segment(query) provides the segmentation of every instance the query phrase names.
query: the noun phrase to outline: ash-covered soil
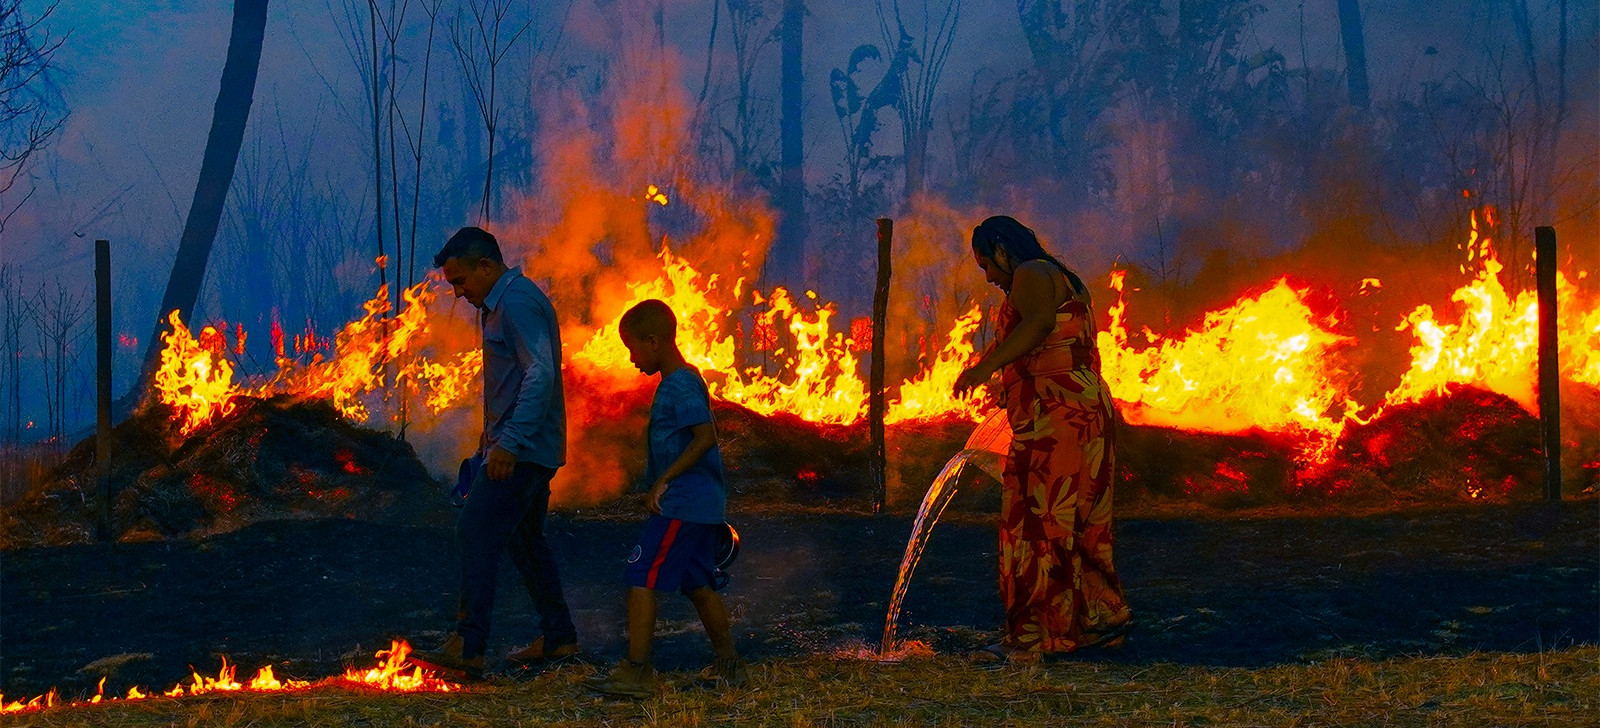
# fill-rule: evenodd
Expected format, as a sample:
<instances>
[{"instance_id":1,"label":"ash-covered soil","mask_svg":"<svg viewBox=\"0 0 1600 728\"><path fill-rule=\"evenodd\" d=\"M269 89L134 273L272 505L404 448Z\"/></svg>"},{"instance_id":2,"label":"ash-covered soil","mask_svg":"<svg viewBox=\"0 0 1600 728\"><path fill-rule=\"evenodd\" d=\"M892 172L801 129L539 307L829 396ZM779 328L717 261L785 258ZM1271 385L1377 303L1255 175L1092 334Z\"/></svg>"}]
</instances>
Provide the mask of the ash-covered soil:
<instances>
[{"instance_id":1,"label":"ash-covered soil","mask_svg":"<svg viewBox=\"0 0 1600 728\"><path fill-rule=\"evenodd\" d=\"M1124 519L1117 522L1117 561L1139 624L1121 652L1085 652L1077 659L1249 666L1354 655L1370 657L1541 649L1600 641L1600 520L1596 501L1474 505L1355 517ZM279 676L316 678L370 662L372 653L400 635L426 646L448 629L456 592L453 536L449 527L389 525L347 520L292 520L260 523L202 540L78 545L8 551L0 564L0 681L8 697L60 687L68 694L90 691L102 673L111 675L106 692L124 692L131 683L164 690L188 676L190 666L214 675L224 655L245 673L271 663ZM746 503L731 513L745 540L728 592L740 647L755 659L842 650L878 639L911 517L774 508ZM994 587L995 533L986 515L958 512L938 526L910 591L901 633L947 653L973 649L992 639L1002 616ZM622 565L637 525L624 509L554 515L549 526L587 656L598 661L616 660L624 650ZM666 669L698 668L708 650L690 605L676 597L663 599L656 661ZM502 652L535 636L529 600L508 566L502 578L492 652Z\"/></svg>"}]
</instances>

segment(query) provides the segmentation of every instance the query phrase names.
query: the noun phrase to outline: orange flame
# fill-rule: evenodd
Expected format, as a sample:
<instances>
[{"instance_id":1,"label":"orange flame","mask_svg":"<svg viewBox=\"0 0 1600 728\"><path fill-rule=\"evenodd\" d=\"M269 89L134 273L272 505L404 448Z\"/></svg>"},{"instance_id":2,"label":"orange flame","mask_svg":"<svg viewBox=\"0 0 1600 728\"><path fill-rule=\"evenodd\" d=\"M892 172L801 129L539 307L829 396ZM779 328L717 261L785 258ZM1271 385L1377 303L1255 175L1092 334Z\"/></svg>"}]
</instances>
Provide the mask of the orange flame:
<instances>
[{"instance_id":1,"label":"orange flame","mask_svg":"<svg viewBox=\"0 0 1600 728\"><path fill-rule=\"evenodd\" d=\"M801 310L787 290L778 287L767 300L753 291L753 302L766 308L755 315L756 329L786 330L793 338L793 349L775 349L771 353L787 376L769 376L759 367L737 368L735 361L736 344L731 309L742 297L744 279L737 279L730 288L719 284L719 275L705 276L663 245L660 278L628 285L630 300L624 310L650 298L659 299L671 306L677 319L677 345L687 361L706 374L711 395L768 415L786 411L809 421L844 424L856 421L865 411L866 389L858 374L858 362L842 333L831 332L832 304L818 302L811 313ZM620 316L590 334L584 345L571 360L622 380L632 368L618 334ZM807 298L816 301L817 294L807 291Z\"/></svg>"},{"instance_id":2,"label":"orange flame","mask_svg":"<svg viewBox=\"0 0 1600 728\"><path fill-rule=\"evenodd\" d=\"M672 308L677 321L677 345L687 361L703 372L728 372L734 369L735 344L728 332L729 308L739 298L744 281L739 278L729 291L720 285L718 275L704 276L664 245L660 254L662 276L656 279L628 285L629 301L622 311L648 299L660 299ZM628 354L619 337L620 313L617 318L588 335L585 345L570 357L572 361L620 378L632 371ZM582 332L568 332L565 337L580 338Z\"/></svg>"},{"instance_id":3,"label":"orange flame","mask_svg":"<svg viewBox=\"0 0 1600 728\"><path fill-rule=\"evenodd\" d=\"M172 332L161 335L165 345L154 381L160 400L173 408L173 418L178 423L181 435L187 436L216 417L228 415L234 408L232 400L236 393L233 381L233 366L221 353L205 346L202 342L220 340L220 335L212 326L203 328L200 341L195 339L174 310L167 316Z\"/></svg>"},{"instance_id":4,"label":"orange flame","mask_svg":"<svg viewBox=\"0 0 1600 728\"><path fill-rule=\"evenodd\" d=\"M447 692L459 690L460 685L440 679L407 662L411 649L405 640L393 640L388 650L379 650L375 656L381 660L379 665L366 671L350 669L343 674L314 683L306 680L279 680L270 665L262 667L247 683L241 683L235 679L237 667L224 660L216 677L206 677L192 670L189 683L179 683L158 695L175 698L221 692L274 692L302 690L318 685L340 685L399 692ZM0 694L0 712L8 713L43 709L61 705L69 707L115 701L130 701L148 699L150 695L137 686L131 687L124 698L106 697L103 690L106 679L102 677L97 686L96 694L86 699L62 703L55 688L29 701L6 702Z\"/></svg>"},{"instance_id":5,"label":"orange flame","mask_svg":"<svg viewBox=\"0 0 1600 728\"><path fill-rule=\"evenodd\" d=\"M1104 376L1129 422L1233 434L1256 428L1273 431L1296 430L1321 440L1340 433L1345 413L1355 413L1356 405L1343 396L1332 353L1350 340L1323 327L1334 322L1316 316L1304 302L1303 294L1281 279L1267 292L1240 300L1228 308L1206 314L1201 325L1176 338L1162 339L1146 329L1148 339L1161 342L1140 350L1131 349L1123 317L1126 307L1123 270L1112 273L1112 286L1120 295L1110 311L1111 326L1097 335Z\"/></svg>"},{"instance_id":6,"label":"orange flame","mask_svg":"<svg viewBox=\"0 0 1600 728\"><path fill-rule=\"evenodd\" d=\"M481 374L481 351L471 351L444 362L431 361L420 351L428 325L428 307L435 298L430 278L402 292L405 307L398 316L386 317L391 308L387 286L381 286L375 296L363 304L365 316L348 324L335 336L331 357L317 351L308 365L283 354L281 330L274 328L278 370L272 379L247 387L233 382L234 366L222 356L226 348L223 334L207 326L197 342L174 313L168 319L174 331L163 335L165 346L155 386L161 401L172 406L184 436L233 409L233 398L241 394L258 397L286 394L329 400L348 419L362 423L371 417L364 396L405 380L423 389L424 401L436 412L463 402ZM296 354L321 348L313 331L295 337ZM246 334L240 326L236 338L242 348Z\"/></svg>"},{"instance_id":7,"label":"orange flame","mask_svg":"<svg viewBox=\"0 0 1600 728\"><path fill-rule=\"evenodd\" d=\"M1254 429L1298 434L1313 458L1338 436L1347 420L1374 416L1386 404L1412 400L1466 383L1505 393L1532 409L1532 370L1536 347L1537 299L1530 291L1511 296L1499 280L1501 266L1474 213L1472 236L1465 247L1478 273L1451 297L1465 308L1458 323L1442 322L1430 306L1417 307L1400 326L1416 334L1410 370L1373 411L1366 413L1348 397L1348 377L1340 368L1338 352L1352 340L1335 332L1338 320L1312 312L1302 291L1283 281L1209 314L1194 328L1169 337L1144 329L1145 346L1133 346L1126 322L1128 302L1121 270L1111 274L1118 297L1109 310L1109 326L1097 335L1104 375L1130 422L1229 434ZM872 330L868 320L853 321L846 332L833 331L834 306L807 290L804 302L784 289L746 294L745 280L702 274L663 244L657 274L628 285L627 308L650 297L665 301L678 316L678 344L686 359L706 375L711 395L766 415L788 413L818 423L850 424L865 416L866 391L858 359ZM313 352L310 363L280 355L278 372L270 381L241 387L233 383L224 332L207 326L196 340L173 314L157 383L163 401L171 405L185 435L230 410L236 393L264 396L281 393L328 399L350 420L366 421L373 392L420 397L435 413L470 402L483 372L481 350L439 356L424 351L435 276L403 292L404 309L392 319L386 287L364 304L365 316L343 327L329 348L310 331L295 338L294 352ZM972 337L982 318L975 307L952 324L944 347L927 359L924 369L894 389L886 422L953 416L979 421L986 403L979 399L955 400L949 389L973 353ZM1600 385L1600 310L1595 297L1580 291L1573 278L1558 276L1564 379ZM563 362L620 389L637 385L614 319L595 329L568 324L566 339L585 342ZM1368 296L1382 288L1381 280L1366 278L1357 293ZM284 350L283 333L274 329L274 349ZM245 331L237 329L235 351L244 344Z\"/></svg>"},{"instance_id":8,"label":"orange flame","mask_svg":"<svg viewBox=\"0 0 1600 728\"><path fill-rule=\"evenodd\" d=\"M435 295L428 289L430 278L402 292L405 307L397 317L384 318L391 309L387 286L381 286L375 296L364 304L365 316L346 325L335 337L335 356L325 359L318 354L309 365L302 366L291 359L280 359L278 377L250 392L256 396L265 396L278 392L329 399L344 416L356 422L365 422L369 417L367 406L361 399L362 395L383 389L388 385L388 365L401 359L427 329L427 306Z\"/></svg>"},{"instance_id":9,"label":"orange flame","mask_svg":"<svg viewBox=\"0 0 1600 728\"><path fill-rule=\"evenodd\" d=\"M1469 262L1476 261L1479 266L1473 280L1452 293L1451 300L1462 305L1460 319L1453 323L1438 320L1432 307L1424 304L1408 314L1396 330L1411 329L1417 341L1411 348L1412 360L1399 385L1384 398L1387 404L1416 401L1467 384L1508 396L1531 412L1537 411L1538 309L1537 292L1528 290L1511 296L1499 278L1504 266L1498 259L1490 236L1480 230L1477 212L1472 213L1471 232L1465 247ZM1557 272L1557 312L1563 377L1572 381L1600 385L1600 306L1596 300L1584 301L1582 293L1564 274ZM1493 210L1485 209L1485 227L1493 226Z\"/></svg>"},{"instance_id":10,"label":"orange flame","mask_svg":"<svg viewBox=\"0 0 1600 728\"><path fill-rule=\"evenodd\" d=\"M409 663L408 658L412 650L408 642L401 640L392 640L389 650L380 650L375 655L383 661L379 665L366 671L348 670L341 676L343 681L382 690L407 692L424 691L446 692L459 690L459 685L438 678L420 668Z\"/></svg>"},{"instance_id":11,"label":"orange flame","mask_svg":"<svg viewBox=\"0 0 1600 728\"><path fill-rule=\"evenodd\" d=\"M810 316L797 308L786 289L777 288L766 302L767 310L757 314L756 323L776 326L779 319L787 319L787 329L794 339L794 351L776 350L774 356L787 355L784 368L790 377L766 376L758 367L730 375L720 387L711 387L712 394L742 405L765 416L785 411L813 423L850 424L864 416L867 398L865 384L859 377L857 359L841 333L831 333L829 320L835 312L831 304L820 304ZM815 301L816 293L808 291L806 296Z\"/></svg>"},{"instance_id":12,"label":"orange flame","mask_svg":"<svg viewBox=\"0 0 1600 728\"><path fill-rule=\"evenodd\" d=\"M927 369L901 385L897 400L891 403L885 418L886 425L910 420L952 416L976 422L981 420L988 403L982 395L975 392L959 399L953 395L955 380L971 360L975 351L971 338L981 322L982 316L980 307L975 304L968 312L957 319L949 334L947 343Z\"/></svg>"}]
</instances>

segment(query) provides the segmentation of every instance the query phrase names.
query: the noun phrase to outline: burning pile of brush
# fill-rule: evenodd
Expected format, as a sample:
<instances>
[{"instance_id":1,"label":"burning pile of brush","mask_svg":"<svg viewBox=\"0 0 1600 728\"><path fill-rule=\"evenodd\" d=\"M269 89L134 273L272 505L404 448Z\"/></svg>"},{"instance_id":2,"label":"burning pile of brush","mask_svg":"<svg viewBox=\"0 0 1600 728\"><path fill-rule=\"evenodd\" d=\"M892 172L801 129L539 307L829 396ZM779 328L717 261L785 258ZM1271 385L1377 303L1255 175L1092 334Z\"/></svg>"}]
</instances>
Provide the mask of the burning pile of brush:
<instances>
[{"instance_id":1,"label":"burning pile of brush","mask_svg":"<svg viewBox=\"0 0 1600 728\"><path fill-rule=\"evenodd\" d=\"M1181 332L1131 331L1125 272L1112 271L1107 325L1097 334L1105 375L1127 425L1121 447L1121 504L1202 502L1227 508L1323 496L1395 502L1518 498L1536 493L1540 452L1534 387L1538 306L1532 291L1509 292L1490 235L1493 212L1473 215L1461 285L1438 311L1424 304L1386 324L1412 339L1409 363L1382 396L1357 402L1362 376L1346 359L1361 344L1341 303L1284 278L1208 313L1199 324ZM207 532L276 513L385 518L437 508L436 484L405 442L355 426L379 419L423 442L433 430L451 438L438 469L474 447L482 363L474 331L453 316L432 278L402 292L403 308L392 312L387 289L366 303L364 315L321 343L274 333L276 373L241 379L235 366L246 332L208 325L196 335L173 315L150 407L119 429L114 481L118 533L127 539ZM665 245L607 309L619 312L646 298L664 299L678 315L681 350L705 375L718 405L733 494L792 501L866 496L870 491L863 359L873 324L868 318L836 326L836 307L813 292L755 291L741 278L704 273ZM605 503L625 491L643 458L641 438L650 383L632 370L612 319L563 321L571 461L554 483L557 503ZM919 368L887 388L891 503L912 501L993 405L984 395L961 399L949 395L955 378L989 337L983 305L974 305L923 345ZM1585 271L1558 274L1565 490L1593 491L1600 467L1600 298ZM7 517L10 543L56 543L83 540L88 528L76 517L87 491L92 448L83 445L42 492ZM1360 281L1362 295L1383 286L1371 278ZM57 515L22 524L29 510Z\"/></svg>"}]
</instances>

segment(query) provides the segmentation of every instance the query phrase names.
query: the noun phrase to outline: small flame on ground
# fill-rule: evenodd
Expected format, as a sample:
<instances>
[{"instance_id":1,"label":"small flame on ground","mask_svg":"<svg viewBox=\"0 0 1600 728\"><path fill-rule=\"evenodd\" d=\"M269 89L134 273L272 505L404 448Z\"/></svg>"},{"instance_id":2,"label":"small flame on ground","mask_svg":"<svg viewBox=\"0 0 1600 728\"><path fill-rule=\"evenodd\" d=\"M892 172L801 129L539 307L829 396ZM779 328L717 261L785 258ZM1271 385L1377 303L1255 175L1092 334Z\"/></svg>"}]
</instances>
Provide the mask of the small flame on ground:
<instances>
[{"instance_id":1,"label":"small flame on ground","mask_svg":"<svg viewBox=\"0 0 1600 728\"><path fill-rule=\"evenodd\" d=\"M460 690L461 685L440 679L416 666L408 664L411 647L405 640L393 640L389 649L377 651L376 657L381 661L379 665L366 671L350 669L343 674L316 682L292 679L284 680L275 676L271 665L264 666L249 681L242 683L235 679L237 666L228 663L225 657L216 677L203 676L192 670L190 682L177 684L158 695L175 698L222 692L271 692L294 691L320 686L356 687L396 692L448 692ZM95 694L87 699L62 702L56 689L27 701L19 700L7 703L0 693L0 713L10 713L49 708L59 705L69 707L115 701L143 700L153 696L137 686L130 687L124 698L104 696L105 677L101 677Z\"/></svg>"}]
</instances>

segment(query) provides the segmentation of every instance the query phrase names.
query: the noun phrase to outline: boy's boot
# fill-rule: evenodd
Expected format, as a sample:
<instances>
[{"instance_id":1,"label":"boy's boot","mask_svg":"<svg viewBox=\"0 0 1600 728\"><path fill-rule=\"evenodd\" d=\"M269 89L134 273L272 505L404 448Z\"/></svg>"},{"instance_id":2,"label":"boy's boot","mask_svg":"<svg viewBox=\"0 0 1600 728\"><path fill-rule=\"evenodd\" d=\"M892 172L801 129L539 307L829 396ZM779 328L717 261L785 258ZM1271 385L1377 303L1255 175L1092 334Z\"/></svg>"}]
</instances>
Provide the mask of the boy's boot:
<instances>
[{"instance_id":1,"label":"boy's boot","mask_svg":"<svg viewBox=\"0 0 1600 728\"><path fill-rule=\"evenodd\" d=\"M700 674L700 681L711 687L741 687L749 683L748 665L739 655L728 657L717 657L712 664L703 669Z\"/></svg>"},{"instance_id":2,"label":"boy's boot","mask_svg":"<svg viewBox=\"0 0 1600 728\"><path fill-rule=\"evenodd\" d=\"M597 692L609 695L634 698L646 698L651 696L659 686L659 681L652 665L648 663L637 663L625 658L605 676L584 680L585 686Z\"/></svg>"},{"instance_id":3,"label":"boy's boot","mask_svg":"<svg viewBox=\"0 0 1600 728\"><path fill-rule=\"evenodd\" d=\"M441 646L432 650L412 652L409 657L409 662L424 669L437 673L441 678L455 680L479 680L483 677L484 657L480 655L470 658L464 657L464 640L458 633L452 632Z\"/></svg>"}]
</instances>

